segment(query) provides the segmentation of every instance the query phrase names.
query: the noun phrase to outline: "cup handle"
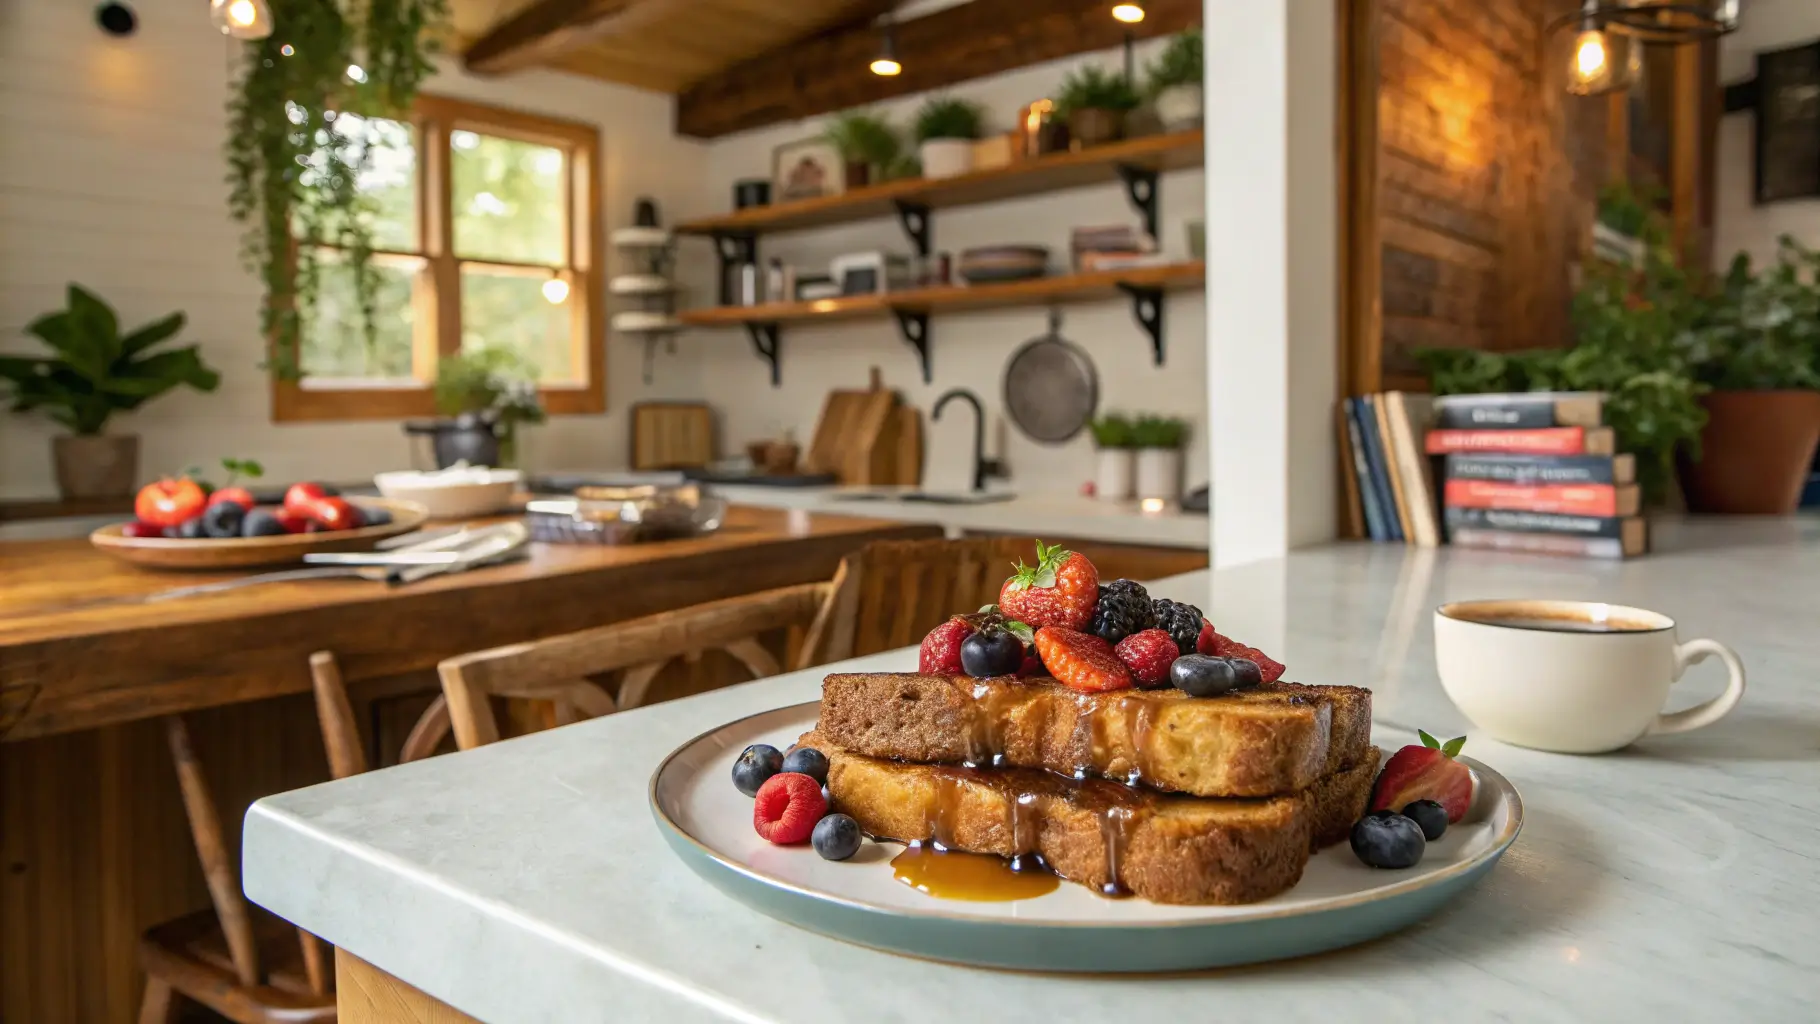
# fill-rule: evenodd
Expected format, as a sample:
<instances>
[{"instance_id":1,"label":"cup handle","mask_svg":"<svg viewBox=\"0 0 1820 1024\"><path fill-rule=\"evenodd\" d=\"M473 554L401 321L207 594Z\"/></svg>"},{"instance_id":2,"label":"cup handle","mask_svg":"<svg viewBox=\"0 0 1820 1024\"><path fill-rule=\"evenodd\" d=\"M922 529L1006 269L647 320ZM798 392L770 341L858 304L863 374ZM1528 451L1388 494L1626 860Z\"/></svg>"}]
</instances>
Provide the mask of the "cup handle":
<instances>
[{"instance_id":1,"label":"cup handle","mask_svg":"<svg viewBox=\"0 0 1820 1024\"><path fill-rule=\"evenodd\" d=\"M1727 666L1729 678L1726 690L1717 697L1696 706L1670 714L1659 715L1648 733L1652 735L1691 731L1714 723L1732 711L1744 694L1746 679L1745 670L1737 654L1728 647L1712 639L1700 638L1677 645L1675 649L1675 680L1679 680L1690 665L1700 662L1710 655L1718 656Z\"/></svg>"}]
</instances>

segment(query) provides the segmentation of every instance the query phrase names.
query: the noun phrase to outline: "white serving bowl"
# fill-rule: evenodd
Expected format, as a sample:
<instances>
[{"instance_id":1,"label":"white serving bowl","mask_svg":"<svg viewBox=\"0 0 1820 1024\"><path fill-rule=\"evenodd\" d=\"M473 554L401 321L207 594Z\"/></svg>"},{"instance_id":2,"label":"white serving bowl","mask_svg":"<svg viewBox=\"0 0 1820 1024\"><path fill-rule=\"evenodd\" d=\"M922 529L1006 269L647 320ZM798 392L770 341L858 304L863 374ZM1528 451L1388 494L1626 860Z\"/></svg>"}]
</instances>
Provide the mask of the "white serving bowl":
<instances>
[{"instance_id":1,"label":"white serving bowl","mask_svg":"<svg viewBox=\"0 0 1820 1024\"><path fill-rule=\"evenodd\" d=\"M418 503L423 506L431 518L469 518L493 514L507 507L520 484L521 475L517 470L460 466L435 472L402 471L381 473L374 476L375 484L384 497Z\"/></svg>"}]
</instances>

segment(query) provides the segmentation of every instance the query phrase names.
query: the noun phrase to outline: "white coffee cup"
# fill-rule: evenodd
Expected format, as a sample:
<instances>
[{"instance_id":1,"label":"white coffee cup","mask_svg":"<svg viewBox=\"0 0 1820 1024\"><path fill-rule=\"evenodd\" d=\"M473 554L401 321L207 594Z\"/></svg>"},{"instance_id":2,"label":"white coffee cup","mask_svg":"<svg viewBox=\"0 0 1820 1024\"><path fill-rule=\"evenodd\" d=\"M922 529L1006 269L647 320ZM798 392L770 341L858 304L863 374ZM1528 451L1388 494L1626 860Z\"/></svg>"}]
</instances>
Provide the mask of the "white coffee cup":
<instances>
[{"instance_id":1,"label":"white coffee cup","mask_svg":"<svg viewBox=\"0 0 1820 1024\"><path fill-rule=\"evenodd\" d=\"M1685 732L1714 723L1733 710L1745 692L1745 671L1735 651L1709 638L1677 643L1675 622L1665 615L1638 608L1594 602L1539 600L1462 601L1438 607L1435 617L1437 667L1445 692L1472 722L1499 741L1562 753L1597 753L1619 749L1646 735ZM1689 666L1713 655L1724 661L1730 676L1722 695L1686 710L1663 714L1669 690Z\"/></svg>"}]
</instances>

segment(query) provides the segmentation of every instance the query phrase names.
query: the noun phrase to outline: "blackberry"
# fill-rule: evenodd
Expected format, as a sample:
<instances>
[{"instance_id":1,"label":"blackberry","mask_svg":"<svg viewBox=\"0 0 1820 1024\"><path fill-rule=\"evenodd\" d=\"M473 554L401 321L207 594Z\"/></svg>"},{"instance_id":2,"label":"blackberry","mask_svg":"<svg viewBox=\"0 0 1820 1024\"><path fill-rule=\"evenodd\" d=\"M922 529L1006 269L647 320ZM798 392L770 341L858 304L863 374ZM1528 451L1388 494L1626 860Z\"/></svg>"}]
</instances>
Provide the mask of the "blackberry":
<instances>
[{"instance_id":1,"label":"blackberry","mask_svg":"<svg viewBox=\"0 0 1820 1024\"><path fill-rule=\"evenodd\" d=\"M1151 599L1142 585L1127 579L1118 579L1098 587L1098 599L1088 631L1114 644L1130 635L1155 625Z\"/></svg>"},{"instance_id":2,"label":"blackberry","mask_svg":"<svg viewBox=\"0 0 1820 1024\"><path fill-rule=\"evenodd\" d=\"M1153 611L1156 627L1165 630L1176 643L1180 652L1184 655L1196 653L1197 642L1203 623L1203 615L1199 607L1166 599L1158 599L1153 602Z\"/></svg>"}]
</instances>

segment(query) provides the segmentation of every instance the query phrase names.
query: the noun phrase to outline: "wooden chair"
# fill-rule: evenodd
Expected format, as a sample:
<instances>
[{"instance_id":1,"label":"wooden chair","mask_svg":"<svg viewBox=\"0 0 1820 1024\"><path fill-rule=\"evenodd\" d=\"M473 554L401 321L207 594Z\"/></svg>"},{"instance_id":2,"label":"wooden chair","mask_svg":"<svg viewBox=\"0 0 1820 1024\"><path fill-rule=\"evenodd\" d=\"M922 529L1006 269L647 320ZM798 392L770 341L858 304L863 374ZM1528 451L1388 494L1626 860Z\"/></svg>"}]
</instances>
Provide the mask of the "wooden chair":
<instances>
[{"instance_id":1,"label":"wooden chair","mask_svg":"<svg viewBox=\"0 0 1820 1024\"><path fill-rule=\"evenodd\" d=\"M333 779L339 779L363 773L369 769L367 753L361 742L351 701L336 659L332 652L320 651L311 655L309 662L319 721ZM431 756L451 730L445 697L439 692L417 719L401 747L399 764Z\"/></svg>"},{"instance_id":2,"label":"wooden chair","mask_svg":"<svg viewBox=\"0 0 1820 1024\"><path fill-rule=\"evenodd\" d=\"M925 634L951 616L996 602L1002 585L1019 558L1029 563L1035 556L1034 539L995 537L873 542L842 561L831 584L831 592L810 631L802 667L881 652L919 643Z\"/></svg>"},{"instance_id":3,"label":"wooden chair","mask_svg":"<svg viewBox=\"0 0 1820 1024\"><path fill-rule=\"evenodd\" d=\"M147 978L138 1024L171 1024L182 1017L185 999L201 1003L238 1024L333 1022L337 1017L327 947L313 935L269 916L253 914L243 894L223 834L220 817L182 715L165 718L167 736L187 814L213 907L154 926L143 935L139 947L140 961Z\"/></svg>"},{"instance_id":4,"label":"wooden chair","mask_svg":"<svg viewBox=\"0 0 1820 1024\"><path fill-rule=\"evenodd\" d=\"M759 642L758 635L780 629L807 628L830 593L830 584L816 582L752 594L558 636L473 653L442 661L439 671L458 748L465 750L499 740L500 730L489 698L512 697L552 701L557 725L638 707L664 666L678 658L696 660L708 649L725 650L757 679L781 672L777 659ZM616 698L586 678L624 669Z\"/></svg>"}]
</instances>

